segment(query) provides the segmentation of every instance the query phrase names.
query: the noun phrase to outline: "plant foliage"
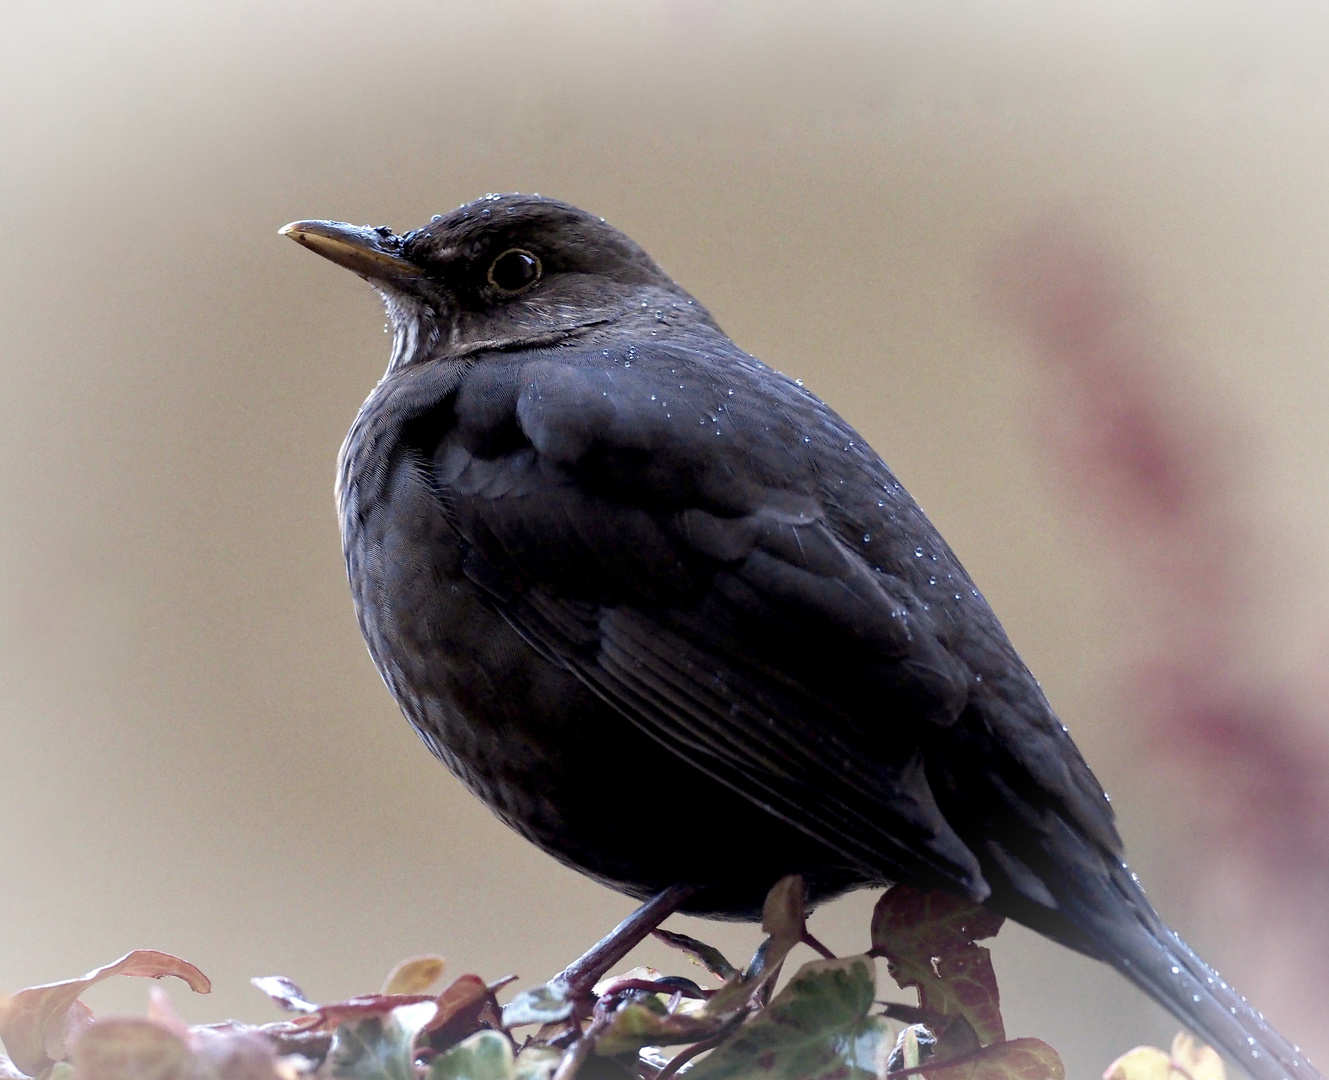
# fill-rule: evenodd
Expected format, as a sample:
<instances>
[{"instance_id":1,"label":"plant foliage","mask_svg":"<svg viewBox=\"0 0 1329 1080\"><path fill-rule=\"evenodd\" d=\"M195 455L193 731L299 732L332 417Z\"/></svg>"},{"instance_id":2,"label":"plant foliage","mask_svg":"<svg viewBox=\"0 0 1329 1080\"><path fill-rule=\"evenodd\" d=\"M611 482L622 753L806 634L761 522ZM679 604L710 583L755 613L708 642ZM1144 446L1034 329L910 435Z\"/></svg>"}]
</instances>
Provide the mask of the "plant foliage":
<instances>
[{"instance_id":1,"label":"plant foliage","mask_svg":"<svg viewBox=\"0 0 1329 1080\"><path fill-rule=\"evenodd\" d=\"M79 996L88 986L115 975L181 979L194 991L207 994L211 984L196 967L168 954L141 949L78 978L29 988L0 1001L0 1080L574 1080L668 1080L685 1072L690 1080L905 1080L1066 1080L1063 1065L1053 1048L1034 1038L1007 1039L988 950L975 943L999 931L1002 918L949 895L895 886L875 906L868 952L834 958L806 931L802 881L793 876L778 883L767 898L762 926L768 936L742 970L705 942L660 929L656 935L702 968L710 985L640 967L605 979L580 997L559 980L525 989L500 1006L497 995L506 985L465 973L436 992L446 967L441 956L405 960L388 975L381 992L335 1002L315 1003L290 979L272 975L252 980L288 1017L272 1024L186 1025L174 1014L164 993L154 989L146 1017L96 1019ZM1221 1059L1180 1035L1169 1053L1143 1046L1129 1052L1110 1065L1104 1080L1224 1080ZM874 959L880 956L899 987L918 991L918 1007L879 1002ZM773 991L787 957L800 944L812 945L824 958L803 964L777 992Z\"/></svg>"}]
</instances>

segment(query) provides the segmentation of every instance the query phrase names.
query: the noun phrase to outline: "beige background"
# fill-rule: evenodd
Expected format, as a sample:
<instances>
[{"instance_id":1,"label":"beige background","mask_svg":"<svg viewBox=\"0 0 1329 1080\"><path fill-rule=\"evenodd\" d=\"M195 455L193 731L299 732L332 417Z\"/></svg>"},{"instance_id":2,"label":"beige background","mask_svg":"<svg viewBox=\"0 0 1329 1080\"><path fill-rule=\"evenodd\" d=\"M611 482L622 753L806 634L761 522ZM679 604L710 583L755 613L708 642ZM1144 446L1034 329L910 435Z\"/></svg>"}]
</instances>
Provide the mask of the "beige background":
<instances>
[{"instance_id":1,"label":"beige background","mask_svg":"<svg viewBox=\"0 0 1329 1080\"><path fill-rule=\"evenodd\" d=\"M749 349L813 387L857 425L898 471L978 579L1120 807L1128 843L1160 906L1200 949L1326 1063L1325 1002L1297 981L1304 954L1274 972L1252 955L1249 911L1184 886L1195 851L1167 783L1140 780L1139 747L1123 736L1122 671L1136 656L1147 599L1077 515L1039 433L1050 402L1045 370L998 316L982 284L997 243L1051 205L1069 209L1137 274L1179 349L1184 397L1220 401L1239 422L1243 488L1270 541L1249 571L1270 615L1251 624L1252 655L1313 655L1324 627L1329 309L1329 21L1296 4L513 2L89 3L9 0L0 16L0 988L71 976L138 946L168 949L196 962L215 980L212 1000L173 999L191 1019L272 1017L248 976L284 972L324 999L374 988L398 958L438 950L460 971L545 977L629 910L626 901L556 865L506 831L429 758L390 702L357 638L330 504L333 461L344 430L387 358L380 303L367 286L275 235L293 217L332 217L406 228L489 190L540 190L594 209L638 239ZM1107 970L1008 928L995 947L1012 1031L1049 1038L1082 1078L1137 1041L1167 1039L1176 1026ZM817 914L813 926L834 948L862 948L871 897L856 896ZM693 928L740 954L757 942L752 927ZM144 987L101 988L94 1006L140 1009Z\"/></svg>"}]
</instances>

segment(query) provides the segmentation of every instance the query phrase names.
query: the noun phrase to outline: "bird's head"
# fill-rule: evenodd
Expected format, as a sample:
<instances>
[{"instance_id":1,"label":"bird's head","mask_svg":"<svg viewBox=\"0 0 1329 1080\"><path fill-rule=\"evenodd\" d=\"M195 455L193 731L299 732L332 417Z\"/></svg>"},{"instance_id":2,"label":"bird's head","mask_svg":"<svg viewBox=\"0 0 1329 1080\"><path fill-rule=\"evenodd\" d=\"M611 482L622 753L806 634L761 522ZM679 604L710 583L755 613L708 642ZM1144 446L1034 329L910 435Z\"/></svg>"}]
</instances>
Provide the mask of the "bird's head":
<instances>
[{"instance_id":1,"label":"bird's head","mask_svg":"<svg viewBox=\"0 0 1329 1080\"><path fill-rule=\"evenodd\" d=\"M454 359L485 351L554 345L627 320L671 324L711 324L709 315L633 241L607 223L568 204L538 196L491 195L434 218L428 225L400 236L385 227L360 227L332 221L297 221L282 228L282 234L365 278L383 294L396 333L390 370L435 359Z\"/></svg>"}]
</instances>

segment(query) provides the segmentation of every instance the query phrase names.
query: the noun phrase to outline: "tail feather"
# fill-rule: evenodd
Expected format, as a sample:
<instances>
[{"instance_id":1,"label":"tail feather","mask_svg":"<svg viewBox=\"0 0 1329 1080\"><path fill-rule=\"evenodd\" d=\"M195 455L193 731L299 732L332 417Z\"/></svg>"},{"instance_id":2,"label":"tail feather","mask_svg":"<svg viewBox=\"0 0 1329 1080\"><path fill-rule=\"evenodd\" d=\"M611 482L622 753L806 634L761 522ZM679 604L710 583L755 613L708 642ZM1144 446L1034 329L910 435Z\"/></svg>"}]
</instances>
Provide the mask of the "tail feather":
<instances>
[{"instance_id":1,"label":"tail feather","mask_svg":"<svg viewBox=\"0 0 1329 1080\"><path fill-rule=\"evenodd\" d=\"M1108 946L1105 958L1208 1043L1221 1050L1257 1080L1324 1080L1299 1049L1272 1028L1258 1012L1149 908L1151 919L1103 927L1101 937Z\"/></svg>"},{"instance_id":2,"label":"tail feather","mask_svg":"<svg viewBox=\"0 0 1329 1080\"><path fill-rule=\"evenodd\" d=\"M1093 953L1113 966L1167 1009L1198 1036L1227 1055L1256 1080L1325 1080L1300 1050L1271 1027L1251 1005L1196 954L1154 911L1138 881L1124 863L1100 863L1091 870L1086 861L1072 860L1077 866L1061 883L1072 887L1056 890L1061 916L1074 925L1081 939L1093 942Z\"/></svg>"}]
</instances>

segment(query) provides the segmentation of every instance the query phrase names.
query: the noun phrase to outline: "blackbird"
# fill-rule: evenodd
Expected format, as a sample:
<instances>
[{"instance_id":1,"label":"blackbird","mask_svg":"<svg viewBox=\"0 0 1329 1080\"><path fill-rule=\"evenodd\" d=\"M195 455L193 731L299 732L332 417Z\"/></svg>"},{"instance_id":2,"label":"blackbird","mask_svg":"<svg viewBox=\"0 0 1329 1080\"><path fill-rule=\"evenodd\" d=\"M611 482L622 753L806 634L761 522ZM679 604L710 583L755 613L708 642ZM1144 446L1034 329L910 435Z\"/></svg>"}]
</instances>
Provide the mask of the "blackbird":
<instances>
[{"instance_id":1,"label":"blackbird","mask_svg":"<svg viewBox=\"0 0 1329 1080\"><path fill-rule=\"evenodd\" d=\"M938 532L865 439L814 394L736 347L705 309L622 232L571 205L538 196L489 195L406 234L327 221L293 222L283 233L371 282L384 296L394 335L388 370L359 411L341 451L336 487L346 565L361 630L385 683L426 745L505 822L563 862L635 898L682 886L682 910L722 919L758 919L766 890L784 874L802 874L812 904L853 888L901 883L955 892L1115 968L1261 1080L1319 1079L1307 1060L1161 921L1125 862L1109 801L987 603Z\"/></svg>"}]
</instances>

